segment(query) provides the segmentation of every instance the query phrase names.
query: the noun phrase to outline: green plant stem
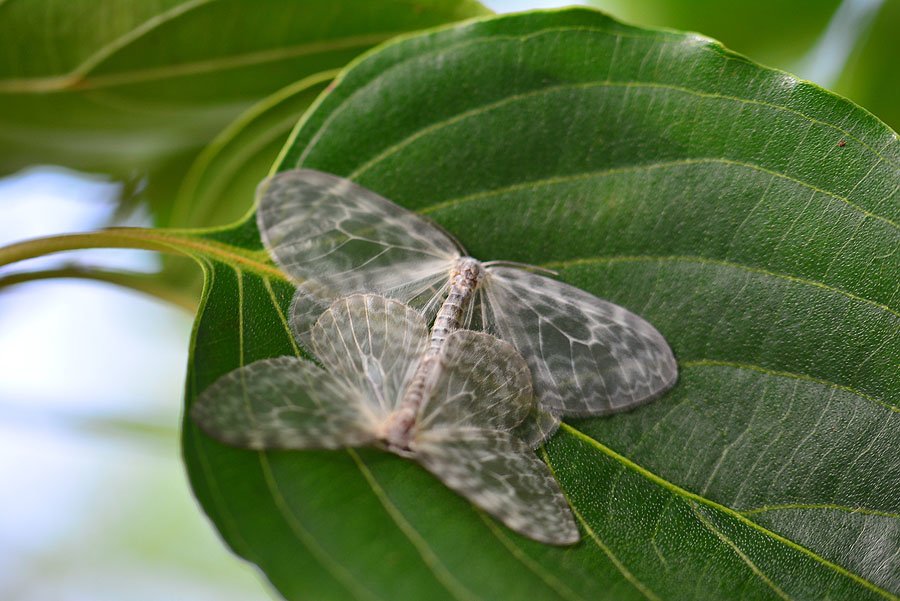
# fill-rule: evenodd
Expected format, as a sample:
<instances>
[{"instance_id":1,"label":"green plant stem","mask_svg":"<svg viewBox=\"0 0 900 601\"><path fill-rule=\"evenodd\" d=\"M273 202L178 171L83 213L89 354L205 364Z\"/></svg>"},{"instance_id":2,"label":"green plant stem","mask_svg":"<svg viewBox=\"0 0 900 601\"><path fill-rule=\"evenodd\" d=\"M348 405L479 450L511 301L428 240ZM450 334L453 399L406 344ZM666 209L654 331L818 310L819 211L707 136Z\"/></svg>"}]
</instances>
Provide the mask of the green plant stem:
<instances>
[{"instance_id":1,"label":"green plant stem","mask_svg":"<svg viewBox=\"0 0 900 601\"><path fill-rule=\"evenodd\" d=\"M0 289L23 283L53 279L81 279L102 282L137 291L180 307L190 313L196 312L198 300L177 287L167 284L159 273L140 273L105 269L86 266L72 265L58 268L17 273L0 278Z\"/></svg>"},{"instance_id":2,"label":"green plant stem","mask_svg":"<svg viewBox=\"0 0 900 601\"><path fill-rule=\"evenodd\" d=\"M0 267L21 261L60 252L92 248L124 248L150 250L170 253L185 254L176 247L153 235L153 231L141 228L113 228L94 232L62 235L28 240L0 248Z\"/></svg>"},{"instance_id":3,"label":"green plant stem","mask_svg":"<svg viewBox=\"0 0 900 601\"><path fill-rule=\"evenodd\" d=\"M155 251L186 256L196 259L207 258L220 261L269 278L285 279L285 275L272 264L265 251L250 251L239 247L226 245L203 237L203 230L189 230L134 228L109 228L93 232L48 237L29 240L0 248L0 267L29 259L67 251L94 248L125 248Z\"/></svg>"},{"instance_id":4,"label":"green plant stem","mask_svg":"<svg viewBox=\"0 0 900 601\"><path fill-rule=\"evenodd\" d=\"M0 267L26 260L57 253L90 248L122 248L148 250L190 257L204 267L207 259L222 262L267 278L284 279L284 274L273 265L264 251L251 251L235 246L228 245L205 238L201 230L167 230L136 228L111 228L94 232L55 236L28 240L0 248ZM171 302L192 312L196 310L197 302L191 295L176 287L162 282L158 276L73 266L8 275L0 279L0 288L24 282L54 278L80 278L102 281L137 290Z\"/></svg>"}]
</instances>

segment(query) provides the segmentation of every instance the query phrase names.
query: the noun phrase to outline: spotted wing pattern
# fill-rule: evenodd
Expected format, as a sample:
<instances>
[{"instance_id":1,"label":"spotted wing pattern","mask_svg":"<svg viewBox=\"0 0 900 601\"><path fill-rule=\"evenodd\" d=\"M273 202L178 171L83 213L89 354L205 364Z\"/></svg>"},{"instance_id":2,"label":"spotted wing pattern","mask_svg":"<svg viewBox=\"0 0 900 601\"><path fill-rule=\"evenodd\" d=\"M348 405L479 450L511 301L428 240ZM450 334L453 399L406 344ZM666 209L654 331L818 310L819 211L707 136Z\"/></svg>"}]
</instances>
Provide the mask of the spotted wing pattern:
<instances>
[{"instance_id":1,"label":"spotted wing pattern","mask_svg":"<svg viewBox=\"0 0 900 601\"><path fill-rule=\"evenodd\" d=\"M308 169L296 169L278 174L264 181L258 189L257 223L263 242L276 262L298 285L298 294L292 313L292 324L302 340L320 313L334 300L351 293L374 292L409 303L428 295L443 284L460 251L453 239L438 227L419 216L344 178Z\"/></svg>"},{"instance_id":2,"label":"spotted wing pattern","mask_svg":"<svg viewBox=\"0 0 900 601\"><path fill-rule=\"evenodd\" d=\"M419 428L464 427L480 427L505 431L513 430L527 417L534 403L528 366L511 345L487 334L465 330L457 330L449 335L437 359L436 378L429 385L418 418Z\"/></svg>"},{"instance_id":3,"label":"spotted wing pattern","mask_svg":"<svg viewBox=\"0 0 900 601\"><path fill-rule=\"evenodd\" d=\"M567 545L577 542L580 536L567 502L547 466L541 462L527 445L508 432L483 429L442 429L422 432L413 443L416 459L450 488L468 499L474 504L495 517L512 529L538 541L559 545Z\"/></svg>"},{"instance_id":4,"label":"spotted wing pattern","mask_svg":"<svg viewBox=\"0 0 900 601\"><path fill-rule=\"evenodd\" d=\"M360 392L312 363L293 357L281 357L258 361L232 371L219 379L199 396L191 410L192 418L207 434L226 444L250 449L297 449L318 448L331 449L369 444L375 440L373 419Z\"/></svg>"},{"instance_id":5,"label":"spotted wing pattern","mask_svg":"<svg viewBox=\"0 0 900 601\"><path fill-rule=\"evenodd\" d=\"M294 357L261 360L228 373L203 392L192 409L192 416L204 431L223 442L251 449L334 448L384 443L384 424L401 399L426 348L427 332L422 315L399 302L374 295L357 294L337 300L320 317L313 330L313 347L326 369ZM422 404L407 449L388 448L423 465L448 486L513 529L539 541L562 545L576 542L580 538L570 510L548 467L538 460L530 447L513 433L534 411L528 365L512 346L487 334L468 331L452 332L437 359L437 368L425 387Z\"/></svg>"},{"instance_id":6,"label":"spotted wing pattern","mask_svg":"<svg viewBox=\"0 0 900 601\"><path fill-rule=\"evenodd\" d=\"M547 466L537 459L530 446L514 434L526 418L533 417L534 402L528 365L511 345L484 333L461 330L450 334L441 352L436 376L427 388L410 447L418 461L448 486L516 531L540 541L555 544L570 544L578 540L579 534L568 505Z\"/></svg>"},{"instance_id":7,"label":"spotted wing pattern","mask_svg":"<svg viewBox=\"0 0 900 601\"><path fill-rule=\"evenodd\" d=\"M513 433L530 448L534 449L538 447L555 433L559 426L561 421L560 416L552 412L545 409L540 405L539 400L535 396L535 401L529 413L526 417L516 428Z\"/></svg>"},{"instance_id":8,"label":"spotted wing pattern","mask_svg":"<svg viewBox=\"0 0 900 601\"><path fill-rule=\"evenodd\" d=\"M542 406L536 398L527 416L514 430L515 435L530 447L535 448L555 433L560 423L560 417ZM491 323L489 301L483 287L479 287L468 306L467 312L461 321L464 327L473 330L492 330Z\"/></svg>"},{"instance_id":9,"label":"spotted wing pattern","mask_svg":"<svg viewBox=\"0 0 900 601\"><path fill-rule=\"evenodd\" d=\"M319 318L312 330L312 347L316 356L334 376L362 392L365 399L382 415L394 409L403 392L406 383L426 349L428 338L428 330L421 314L400 302L375 295L355 294L335 301Z\"/></svg>"},{"instance_id":10,"label":"spotted wing pattern","mask_svg":"<svg viewBox=\"0 0 900 601\"><path fill-rule=\"evenodd\" d=\"M580 416L604 414L627 409L657 397L673 385L677 377L677 365L669 346L660 333L647 321L625 309L565 283L521 269L490 265L483 287L489 299L490 329L501 338L513 344L524 357L531 369L535 394L542 407L554 413Z\"/></svg>"}]
</instances>

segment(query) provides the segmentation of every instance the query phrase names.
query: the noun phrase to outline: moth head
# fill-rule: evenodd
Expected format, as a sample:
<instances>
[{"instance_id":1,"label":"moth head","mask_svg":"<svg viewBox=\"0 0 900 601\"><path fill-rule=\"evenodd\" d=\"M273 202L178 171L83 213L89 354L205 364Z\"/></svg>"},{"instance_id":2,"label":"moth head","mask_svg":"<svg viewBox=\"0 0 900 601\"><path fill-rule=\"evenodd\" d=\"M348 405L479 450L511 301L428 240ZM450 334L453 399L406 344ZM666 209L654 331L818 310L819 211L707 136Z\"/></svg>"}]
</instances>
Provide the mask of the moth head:
<instances>
[{"instance_id":1,"label":"moth head","mask_svg":"<svg viewBox=\"0 0 900 601\"><path fill-rule=\"evenodd\" d=\"M470 257L461 257L456 262L451 272L451 280L460 277L465 280L476 286L480 284L484 278L486 273L482 263L477 259Z\"/></svg>"}]
</instances>

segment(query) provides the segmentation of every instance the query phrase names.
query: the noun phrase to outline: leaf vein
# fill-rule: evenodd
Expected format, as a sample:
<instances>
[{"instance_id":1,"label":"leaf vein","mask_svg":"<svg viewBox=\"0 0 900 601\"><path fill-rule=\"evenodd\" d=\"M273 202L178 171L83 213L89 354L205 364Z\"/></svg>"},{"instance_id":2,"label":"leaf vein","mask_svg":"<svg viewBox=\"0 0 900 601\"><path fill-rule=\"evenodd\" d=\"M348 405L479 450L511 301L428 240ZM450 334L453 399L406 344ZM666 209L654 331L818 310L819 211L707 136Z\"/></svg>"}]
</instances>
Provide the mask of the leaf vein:
<instances>
[{"instance_id":1,"label":"leaf vein","mask_svg":"<svg viewBox=\"0 0 900 601\"><path fill-rule=\"evenodd\" d=\"M867 210L852 202L846 197L818 187L810 183L780 172L769 169L756 164L719 157L698 157L637 164L596 170L568 175L541 178L444 200L421 209L419 213L428 214L478 200L521 190L528 190L536 187L549 186L603 176L680 166L707 164L721 164L742 167L793 182L810 190L830 197L848 206L865 216L885 223L896 229L900 229L900 225L887 218ZM359 174L355 172L348 178L355 179Z\"/></svg>"},{"instance_id":2,"label":"leaf vein","mask_svg":"<svg viewBox=\"0 0 900 601\"><path fill-rule=\"evenodd\" d=\"M857 514L891 518L892 519L900 519L900 513L880 510L861 506L855 507L830 503L784 503L782 504L769 504L757 507L735 510L743 515L747 516L759 514L772 511L793 510L829 510L840 511L852 514Z\"/></svg>"},{"instance_id":3,"label":"leaf vein","mask_svg":"<svg viewBox=\"0 0 900 601\"><path fill-rule=\"evenodd\" d=\"M599 257L588 257L543 263L538 266L556 270L574 266L603 263L626 262L688 262L733 268L818 288L844 296L852 300L870 305L895 317L900 318L900 312L886 305L822 282L766 269L725 260L693 255L610 255Z\"/></svg>"},{"instance_id":4,"label":"leaf vein","mask_svg":"<svg viewBox=\"0 0 900 601\"><path fill-rule=\"evenodd\" d=\"M791 601L791 598L766 575L740 548L739 546L722 532L700 511L696 502L689 502L692 511L699 521L722 542L728 546L752 571L759 578L781 598L787 601Z\"/></svg>"},{"instance_id":5,"label":"leaf vein","mask_svg":"<svg viewBox=\"0 0 900 601\"><path fill-rule=\"evenodd\" d=\"M682 488L632 461L579 430L564 422L560 425L560 430L568 433L577 439L596 448L600 452L657 485L670 491L671 493L731 516L740 522L781 543L807 556L836 573L849 579L869 590L888 599L898 599L894 595L846 568L835 563L819 555L810 549L762 526L737 511Z\"/></svg>"},{"instance_id":6,"label":"leaf vein","mask_svg":"<svg viewBox=\"0 0 900 601\"><path fill-rule=\"evenodd\" d=\"M484 111L528 95L536 95L557 89L587 88L595 86L622 87L626 88L641 87L657 87L703 97L733 101L776 109L790 113L810 122L830 128L840 133L845 138L857 142L882 161L895 166L899 163L886 157L881 153L894 142L896 138L888 139L881 149L876 149L856 136L850 131L811 116L799 110L762 100L745 98L711 92L704 92L681 86L649 82L621 81L613 82L608 79L546 87L515 95L466 111L447 120L451 121L463 119L473 111ZM608 28L563 26L546 28L524 35L495 35L453 44L400 61L390 68L396 68L424 56L445 55L450 51L485 42L515 40L525 42L532 38L553 33L586 32L615 35L618 43L618 38L672 38L665 41L680 44L688 42L703 42L702 51L710 51L710 46L718 47L714 54L726 61L736 60L747 61L744 57L723 55L724 47L717 41L694 34L690 36L670 32L656 31L649 34L642 32L631 32ZM352 98L368 85L374 85L373 79L353 91L343 103L334 109L307 145L297 164L302 164L325 130ZM402 36L391 45L404 42ZM425 129L439 125L440 121ZM415 135L426 131L421 129ZM644 61L650 56L646 53Z\"/></svg>"},{"instance_id":7,"label":"leaf vein","mask_svg":"<svg viewBox=\"0 0 900 601\"><path fill-rule=\"evenodd\" d=\"M379 599L372 592L358 582L351 572L334 559L318 542L297 517L282 494L276 477L272 469L266 451L255 451L267 486L277 509L296 537L311 553L320 564L357 599ZM233 267L237 277L238 309L239 367L245 367L244 340L244 273L237 267ZM279 314L281 314L273 293L272 301ZM289 337L293 338L289 329L288 330Z\"/></svg>"},{"instance_id":8,"label":"leaf vein","mask_svg":"<svg viewBox=\"0 0 900 601\"><path fill-rule=\"evenodd\" d=\"M632 586L648 599L651 601L661 601L660 597L656 594L637 578L599 537L574 504L568 499L568 495L563 491L576 518L581 524L595 544L607 557L613 565ZM541 453L552 474L556 478L556 471L553 466L549 456L544 448L541 446ZM570 429L564 422L560 425Z\"/></svg>"},{"instance_id":9,"label":"leaf vein","mask_svg":"<svg viewBox=\"0 0 900 601\"><path fill-rule=\"evenodd\" d=\"M479 510L478 515L504 547L511 553L513 557L541 579L547 586L569 601L588 601L583 597L576 593L524 552L521 548L515 545L501 530L493 520L483 512Z\"/></svg>"},{"instance_id":10,"label":"leaf vein","mask_svg":"<svg viewBox=\"0 0 900 601\"><path fill-rule=\"evenodd\" d=\"M721 360L706 359L685 360L678 364L682 367L725 367L744 370L752 370L772 376L789 378L821 385L846 392L858 397L875 403L894 413L900 413L900 407L893 406L878 398L862 392L854 388L827 380L813 377L805 374L776 370L755 364Z\"/></svg>"},{"instance_id":11,"label":"leaf vein","mask_svg":"<svg viewBox=\"0 0 900 601\"><path fill-rule=\"evenodd\" d=\"M355 462L380 502L397 526L409 540L419 553L424 563L435 577L437 581L441 583L453 597L459 600L476 601L480 599L458 581L440 560L419 532L415 530L389 498L384 490L358 454L354 449L346 449Z\"/></svg>"}]
</instances>

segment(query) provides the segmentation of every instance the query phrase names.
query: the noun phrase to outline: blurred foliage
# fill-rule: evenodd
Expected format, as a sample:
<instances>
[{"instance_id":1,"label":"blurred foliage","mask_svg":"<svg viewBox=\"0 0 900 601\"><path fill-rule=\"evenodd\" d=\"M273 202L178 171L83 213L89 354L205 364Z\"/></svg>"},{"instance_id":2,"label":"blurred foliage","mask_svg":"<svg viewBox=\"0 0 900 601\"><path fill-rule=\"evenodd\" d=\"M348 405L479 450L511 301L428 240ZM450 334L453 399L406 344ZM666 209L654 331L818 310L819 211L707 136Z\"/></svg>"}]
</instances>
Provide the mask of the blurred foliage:
<instances>
[{"instance_id":1,"label":"blurred foliage","mask_svg":"<svg viewBox=\"0 0 900 601\"><path fill-rule=\"evenodd\" d=\"M850 57L848 62L834 90L857 102L883 120L896 131L900 130L900 0L887 0L881 10L868 36Z\"/></svg>"},{"instance_id":2,"label":"blurred foliage","mask_svg":"<svg viewBox=\"0 0 900 601\"><path fill-rule=\"evenodd\" d=\"M242 114L219 134L197 157L185 175L175 198L171 220L174 224L192 226L224 225L234 222L244 215L252 202L256 186L267 174L291 131L303 113L338 72L334 70L320 73L291 84L262 99Z\"/></svg>"},{"instance_id":3,"label":"blurred foliage","mask_svg":"<svg viewBox=\"0 0 900 601\"><path fill-rule=\"evenodd\" d=\"M108 173L143 189L142 179L148 177L142 198L148 199L159 223L179 225L191 224L189 211L178 212L187 222L173 223L169 214L185 173L202 148L238 116L261 99L304 78L339 68L363 51L398 34L485 13L486 9L473 0L338 0L323 2L316 0L219 0L67 0L0 3L0 175L33 164L57 164L85 171ZM236 201L228 197L222 203L240 202L245 209L253 198L242 197ZM295 107L295 121L311 98Z\"/></svg>"},{"instance_id":4,"label":"blurred foliage","mask_svg":"<svg viewBox=\"0 0 900 601\"><path fill-rule=\"evenodd\" d=\"M803 77L802 69L804 60L824 31L841 0L761 0L757 2L737 2L724 4L718 0L591 0L591 4L635 24L671 28L698 32L722 42L727 47L765 65L789 71ZM859 39L837 84L828 88L846 96L870 111L896 130L900 127L900 76L897 71L900 52L900 0L886 0L877 15L870 32Z\"/></svg>"}]
</instances>

